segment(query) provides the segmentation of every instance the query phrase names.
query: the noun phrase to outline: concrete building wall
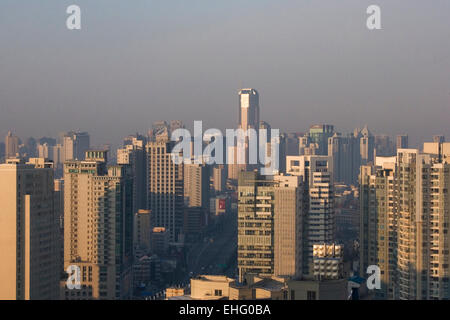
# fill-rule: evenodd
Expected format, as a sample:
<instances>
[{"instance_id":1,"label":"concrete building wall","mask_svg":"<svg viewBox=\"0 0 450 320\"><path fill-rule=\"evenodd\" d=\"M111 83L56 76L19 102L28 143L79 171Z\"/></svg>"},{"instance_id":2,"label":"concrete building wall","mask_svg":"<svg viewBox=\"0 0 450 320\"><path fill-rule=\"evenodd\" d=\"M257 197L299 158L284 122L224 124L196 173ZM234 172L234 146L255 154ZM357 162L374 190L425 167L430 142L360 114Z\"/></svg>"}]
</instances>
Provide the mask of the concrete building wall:
<instances>
[{"instance_id":1,"label":"concrete building wall","mask_svg":"<svg viewBox=\"0 0 450 320\"><path fill-rule=\"evenodd\" d=\"M59 247L58 220L54 205L53 169L50 164L45 164L42 158L42 167L30 163L25 165L19 161L0 165L0 202L2 206L2 213L0 217L0 249L1 253L0 274L0 299L16 300L57 299L59 294L58 284L59 280Z\"/></svg>"}]
</instances>

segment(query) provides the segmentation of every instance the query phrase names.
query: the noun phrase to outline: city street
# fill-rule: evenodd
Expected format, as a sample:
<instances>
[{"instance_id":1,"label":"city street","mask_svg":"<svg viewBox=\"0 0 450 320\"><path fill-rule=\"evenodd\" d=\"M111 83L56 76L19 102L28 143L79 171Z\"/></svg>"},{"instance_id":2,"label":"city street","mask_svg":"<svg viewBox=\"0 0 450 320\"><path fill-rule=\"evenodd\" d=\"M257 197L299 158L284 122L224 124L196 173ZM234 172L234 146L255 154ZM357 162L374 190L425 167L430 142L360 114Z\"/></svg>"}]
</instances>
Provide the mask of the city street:
<instances>
[{"instance_id":1,"label":"city street","mask_svg":"<svg viewBox=\"0 0 450 320\"><path fill-rule=\"evenodd\" d=\"M220 275L225 274L230 277L234 277L235 273L236 265L237 235L237 218L235 213L229 213L225 216L220 218L216 225L207 232L202 242L194 245L189 251L187 255L187 281L194 276L204 274L211 274Z\"/></svg>"}]
</instances>

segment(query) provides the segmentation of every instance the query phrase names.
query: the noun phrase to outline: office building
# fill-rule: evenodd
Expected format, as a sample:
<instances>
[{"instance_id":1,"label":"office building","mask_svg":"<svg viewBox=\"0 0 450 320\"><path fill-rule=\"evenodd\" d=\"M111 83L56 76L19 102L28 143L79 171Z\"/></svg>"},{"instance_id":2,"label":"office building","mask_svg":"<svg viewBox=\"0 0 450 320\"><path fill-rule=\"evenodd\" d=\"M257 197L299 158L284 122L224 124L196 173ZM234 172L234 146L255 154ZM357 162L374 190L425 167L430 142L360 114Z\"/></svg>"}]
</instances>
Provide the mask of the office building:
<instances>
[{"instance_id":1,"label":"office building","mask_svg":"<svg viewBox=\"0 0 450 320\"><path fill-rule=\"evenodd\" d=\"M334 130L334 126L325 124L316 124L318 125L313 125L310 127L309 134L309 138L311 142L311 143L315 144L319 147L318 148L315 152L316 155L327 155L328 149L328 139L333 136Z\"/></svg>"},{"instance_id":2,"label":"office building","mask_svg":"<svg viewBox=\"0 0 450 320\"><path fill-rule=\"evenodd\" d=\"M238 94L239 96L239 107L238 111L239 117L239 128L246 130L250 128L258 129L260 121L259 93L254 89L241 89Z\"/></svg>"},{"instance_id":3,"label":"office building","mask_svg":"<svg viewBox=\"0 0 450 320\"><path fill-rule=\"evenodd\" d=\"M303 223L302 210L302 189L299 177L289 176L262 176L255 172L241 172L239 177L238 196L238 258L239 282L243 283L253 276L268 276L279 275L296 277L302 274L302 227Z\"/></svg>"},{"instance_id":4,"label":"office building","mask_svg":"<svg viewBox=\"0 0 450 320\"><path fill-rule=\"evenodd\" d=\"M5 138L5 157L6 159L11 158L15 158L19 153L20 140L17 136L13 135L11 131L10 130Z\"/></svg>"},{"instance_id":5,"label":"office building","mask_svg":"<svg viewBox=\"0 0 450 320\"><path fill-rule=\"evenodd\" d=\"M333 173L333 178L334 182L340 182L349 185L356 185L358 181L359 170L361 161L360 150L360 140L352 134L345 136L339 133L334 133L334 135L328 139L328 155L331 159L331 170Z\"/></svg>"},{"instance_id":6,"label":"office building","mask_svg":"<svg viewBox=\"0 0 450 320\"><path fill-rule=\"evenodd\" d=\"M387 135L376 135L374 137L375 153L374 157L377 156L383 156L385 157L394 156L396 153L395 145L392 143L391 138Z\"/></svg>"}]
</instances>

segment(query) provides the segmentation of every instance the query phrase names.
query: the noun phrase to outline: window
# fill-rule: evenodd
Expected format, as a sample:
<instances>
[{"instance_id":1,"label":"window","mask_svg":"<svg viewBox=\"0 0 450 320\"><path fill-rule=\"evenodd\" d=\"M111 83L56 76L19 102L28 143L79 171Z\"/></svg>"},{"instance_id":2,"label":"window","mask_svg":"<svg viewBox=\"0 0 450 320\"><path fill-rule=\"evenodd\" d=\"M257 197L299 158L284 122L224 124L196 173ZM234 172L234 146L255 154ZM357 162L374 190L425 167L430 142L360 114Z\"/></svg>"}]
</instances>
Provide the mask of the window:
<instances>
[{"instance_id":1,"label":"window","mask_svg":"<svg viewBox=\"0 0 450 320\"><path fill-rule=\"evenodd\" d=\"M222 290L217 290L216 288L215 292L215 296L222 296Z\"/></svg>"}]
</instances>

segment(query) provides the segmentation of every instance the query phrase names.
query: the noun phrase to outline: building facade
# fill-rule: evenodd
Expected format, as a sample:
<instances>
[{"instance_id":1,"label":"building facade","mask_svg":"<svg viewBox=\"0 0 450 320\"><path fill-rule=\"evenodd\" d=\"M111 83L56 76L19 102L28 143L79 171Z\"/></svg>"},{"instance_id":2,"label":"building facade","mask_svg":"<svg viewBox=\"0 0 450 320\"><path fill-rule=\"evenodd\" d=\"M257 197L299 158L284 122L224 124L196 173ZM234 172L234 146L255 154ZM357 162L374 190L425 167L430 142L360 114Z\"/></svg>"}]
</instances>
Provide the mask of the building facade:
<instances>
[{"instance_id":1,"label":"building facade","mask_svg":"<svg viewBox=\"0 0 450 320\"><path fill-rule=\"evenodd\" d=\"M133 223L132 200L132 182L123 166L107 166L106 151L101 150L86 151L86 161L67 161L64 166L64 203L64 270L73 265L80 269L81 289L70 289L62 282L62 299L123 299L131 296L132 275L131 271L133 255Z\"/></svg>"},{"instance_id":2,"label":"building facade","mask_svg":"<svg viewBox=\"0 0 450 320\"><path fill-rule=\"evenodd\" d=\"M0 224L0 250L1 254L0 273L0 300L55 300L59 298L60 252L60 242L57 210L54 203L54 193L53 170L52 164L46 162L42 159L33 159L27 164L19 160L12 159L0 165L0 201L1 205Z\"/></svg>"}]
</instances>

